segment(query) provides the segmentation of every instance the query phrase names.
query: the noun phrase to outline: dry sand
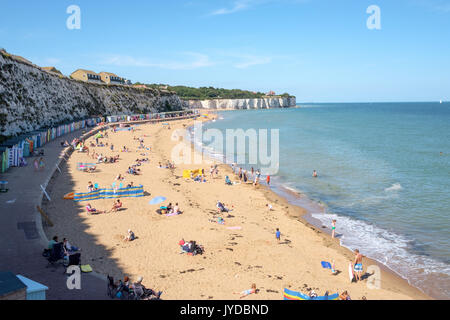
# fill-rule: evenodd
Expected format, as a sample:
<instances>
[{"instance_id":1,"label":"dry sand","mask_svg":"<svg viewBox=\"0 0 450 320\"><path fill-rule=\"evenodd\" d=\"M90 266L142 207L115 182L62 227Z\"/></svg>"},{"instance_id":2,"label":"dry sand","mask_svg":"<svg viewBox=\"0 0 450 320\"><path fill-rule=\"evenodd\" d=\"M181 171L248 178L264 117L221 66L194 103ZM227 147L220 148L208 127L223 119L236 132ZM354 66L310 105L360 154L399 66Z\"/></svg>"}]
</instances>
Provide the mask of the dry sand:
<instances>
[{"instance_id":1,"label":"dry sand","mask_svg":"<svg viewBox=\"0 0 450 320\"><path fill-rule=\"evenodd\" d=\"M209 176L209 164L199 165L179 165L175 170L159 169L157 163L170 160L173 147L180 142L171 140L172 132L192 124L192 120L172 121L170 130L161 124L147 124L136 127L135 133L124 131L113 134L109 129L109 138L103 139L104 143L114 144L116 150L112 153L109 148L90 148L105 155L121 155L118 164L99 164L97 173L83 173L76 170L77 162L94 162L87 154L74 152L60 175L53 179L49 188L53 201L45 204L45 209L56 227L46 229L47 236L67 237L72 244L82 248L82 263L91 265L97 273L113 275L117 279L127 275L133 280L142 275L146 286L164 292L162 299L240 299L233 292L249 289L254 282L261 291L245 299L283 299L283 288L305 292L311 288L319 294L348 291L352 299L361 299L364 295L368 300L381 299L427 299L428 297L391 272L383 269L381 275L381 289L367 289L367 280L357 283L350 283L348 276L348 264L353 258L352 252L339 246L339 242L304 221L301 217L305 212L302 208L291 205L284 199L262 186L255 188L252 184L227 186L223 183L226 174L234 181L238 180L227 165L219 165L219 178L211 180ZM102 187L110 186L119 172L126 177L124 185L132 181L136 185L142 184L148 194L142 198L123 198L124 211L102 215L87 216L85 209L86 204L63 199L64 195L71 192L86 192L88 182L98 183ZM156 196L164 196L174 204L178 202L184 214L172 217L160 216L155 212L160 206L150 205L149 201ZM191 256L180 254L178 243L181 238L195 241L204 246L206 251L203 255ZM225 215L226 226L210 222L217 215L216 199L234 208L229 218ZM207 173L207 183L198 183L182 178L183 169L197 169L204 168ZM142 175L132 176L125 174L127 168L137 159L147 157L151 162L141 166ZM98 200L90 203L99 210L109 210L115 200ZM320 261L335 261L339 275L332 275L330 270L322 269ZM138 141L134 141L132 137L144 137L144 144L152 148L147 156L142 156ZM132 229L139 239L129 243L122 241L128 229ZM275 238L276 227L280 229L282 236L281 244ZM376 262L364 258L365 269ZM130 153L117 152L125 145L131 149ZM271 203L275 211L268 212L266 203ZM233 226L240 226L242 230L228 230Z\"/></svg>"}]
</instances>

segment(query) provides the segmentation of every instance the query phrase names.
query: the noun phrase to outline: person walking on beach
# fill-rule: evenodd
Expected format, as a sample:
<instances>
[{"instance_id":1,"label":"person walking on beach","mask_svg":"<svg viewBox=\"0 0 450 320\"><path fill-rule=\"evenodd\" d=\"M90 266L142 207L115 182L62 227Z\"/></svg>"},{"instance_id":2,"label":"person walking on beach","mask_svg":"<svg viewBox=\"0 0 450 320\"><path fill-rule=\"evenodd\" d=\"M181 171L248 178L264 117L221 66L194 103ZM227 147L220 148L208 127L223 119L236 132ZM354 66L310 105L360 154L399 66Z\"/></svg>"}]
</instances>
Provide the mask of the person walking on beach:
<instances>
[{"instance_id":1,"label":"person walking on beach","mask_svg":"<svg viewBox=\"0 0 450 320\"><path fill-rule=\"evenodd\" d=\"M266 180L267 182L267 184L270 188L270 182L271 178L270 175L268 175Z\"/></svg>"},{"instance_id":2,"label":"person walking on beach","mask_svg":"<svg viewBox=\"0 0 450 320\"><path fill-rule=\"evenodd\" d=\"M279 243L281 239L281 231L280 233L279 228L277 228L276 231L276 238L278 241Z\"/></svg>"},{"instance_id":3,"label":"person walking on beach","mask_svg":"<svg viewBox=\"0 0 450 320\"><path fill-rule=\"evenodd\" d=\"M332 238L335 238L336 222L336 220L332 220Z\"/></svg>"},{"instance_id":4,"label":"person walking on beach","mask_svg":"<svg viewBox=\"0 0 450 320\"><path fill-rule=\"evenodd\" d=\"M356 281L360 281L362 277L363 267L362 260L363 256L359 251L358 249L355 249L354 254L355 252L354 269Z\"/></svg>"}]
</instances>

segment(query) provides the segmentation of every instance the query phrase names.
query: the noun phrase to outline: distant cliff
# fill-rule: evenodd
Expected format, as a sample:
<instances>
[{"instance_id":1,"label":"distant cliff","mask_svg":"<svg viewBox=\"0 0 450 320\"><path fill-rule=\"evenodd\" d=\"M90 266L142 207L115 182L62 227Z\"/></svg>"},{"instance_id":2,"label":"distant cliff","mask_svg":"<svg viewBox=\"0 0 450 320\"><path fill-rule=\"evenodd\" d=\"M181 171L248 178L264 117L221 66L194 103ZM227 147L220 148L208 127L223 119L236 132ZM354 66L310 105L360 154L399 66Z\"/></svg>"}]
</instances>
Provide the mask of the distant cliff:
<instances>
[{"instance_id":1,"label":"distant cliff","mask_svg":"<svg viewBox=\"0 0 450 320\"><path fill-rule=\"evenodd\" d=\"M281 108L285 108L292 107L296 106L296 97L285 97L287 98L279 97L266 97L268 98L246 99L223 99L201 100L188 100L189 108L194 109L227 109L231 110L248 109L262 109Z\"/></svg>"},{"instance_id":2,"label":"distant cliff","mask_svg":"<svg viewBox=\"0 0 450 320\"><path fill-rule=\"evenodd\" d=\"M63 122L79 119L89 116L96 115L134 114L180 110L188 106L176 94L154 89L141 89L128 86L111 86L99 84L91 84L69 79L61 75L47 72L34 65L16 58L4 52L0 52L0 136L12 136L50 126Z\"/></svg>"}]
</instances>

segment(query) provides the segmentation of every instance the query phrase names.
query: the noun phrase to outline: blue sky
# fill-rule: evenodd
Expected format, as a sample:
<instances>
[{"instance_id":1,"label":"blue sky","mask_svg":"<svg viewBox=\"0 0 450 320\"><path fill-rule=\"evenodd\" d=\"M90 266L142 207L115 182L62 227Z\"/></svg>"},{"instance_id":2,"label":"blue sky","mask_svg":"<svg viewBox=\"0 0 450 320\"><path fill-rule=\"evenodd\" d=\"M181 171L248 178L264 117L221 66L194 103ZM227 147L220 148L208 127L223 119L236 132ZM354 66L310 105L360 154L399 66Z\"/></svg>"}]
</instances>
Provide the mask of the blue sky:
<instances>
[{"instance_id":1,"label":"blue sky","mask_svg":"<svg viewBox=\"0 0 450 320\"><path fill-rule=\"evenodd\" d=\"M44 0L40 1L2 0L0 15L0 46L12 53L20 55L42 66L55 66L65 74L69 74L78 68L113 72L137 82L247 89L257 91L288 92L297 96L299 102L427 101L450 100L450 0L216 0L118 1L94 0ZM68 30L66 8L71 5L78 5L81 10L81 30ZM369 16L365 11L372 4L381 8L381 30L369 30L365 24Z\"/></svg>"}]
</instances>

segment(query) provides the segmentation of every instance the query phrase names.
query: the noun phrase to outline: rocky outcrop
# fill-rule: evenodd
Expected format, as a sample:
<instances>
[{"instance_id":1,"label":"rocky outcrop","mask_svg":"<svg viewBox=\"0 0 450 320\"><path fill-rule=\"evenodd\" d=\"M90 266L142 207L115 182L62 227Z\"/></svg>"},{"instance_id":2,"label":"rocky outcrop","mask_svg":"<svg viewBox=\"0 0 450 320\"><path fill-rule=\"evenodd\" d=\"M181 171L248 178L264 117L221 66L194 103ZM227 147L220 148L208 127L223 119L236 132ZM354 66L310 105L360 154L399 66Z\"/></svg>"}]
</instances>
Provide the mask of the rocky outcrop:
<instances>
[{"instance_id":1,"label":"rocky outcrop","mask_svg":"<svg viewBox=\"0 0 450 320\"><path fill-rule=\"evenodd\" d=\"M188 106L175 93L163 92L159 90L134 88L130 86L120 86L97 84L90 84L70 79L63 76L46 72L31 64L14 58L4 52L0 52L0 136L13 136L62 123L96 115L110 115L137 114L157 112L176 111Z\"/></svg>"},{"instance_id":2,"label":"rocky outcrop","mask_svg":"<svg viewBox=\"0 0 450 320\"><path fill-rule=\"evenodd\" d=\"M296 97L268 97L267 98L253 99L223 99L201 100L189 100L188 102L189 108L194 109L228 109L232 110L245 109L260 109L281 108L285 108L292 107L296 106Z\"/></svg>"}]
</instances>

